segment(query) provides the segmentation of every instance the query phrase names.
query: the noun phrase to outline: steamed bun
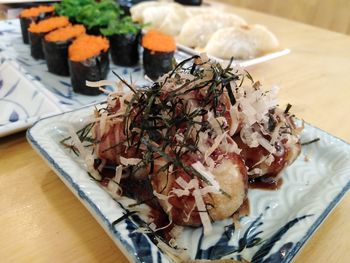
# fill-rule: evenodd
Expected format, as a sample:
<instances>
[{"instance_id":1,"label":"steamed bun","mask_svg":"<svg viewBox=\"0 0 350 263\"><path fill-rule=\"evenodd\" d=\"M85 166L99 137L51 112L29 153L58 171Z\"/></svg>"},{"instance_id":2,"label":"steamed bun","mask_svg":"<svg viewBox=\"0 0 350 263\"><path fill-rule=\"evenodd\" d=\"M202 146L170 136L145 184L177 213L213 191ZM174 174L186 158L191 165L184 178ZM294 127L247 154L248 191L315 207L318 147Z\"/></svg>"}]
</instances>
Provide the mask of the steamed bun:
<instances>
[{"instance_id":1,"label":"steamed bun","mask_svg":"<svg viewBox=\"0 0 350 263\"><path fill-rule=\"evenodd\" d=\"M248 59L260 56L267 53L275 51L279 48L279 43L274 34L265 27L261 25L252 25L248 26L230 27L221 29L215 32L212 36L204 49L204 51L210 55L224 59L229 59L232 57L235 59Z\"/></svg>"},{"instance_id":2,"label":"steamed bun","mask_svg":"<svg viewBox=\"0 0 350 263\"><path fill-rule=\"evenodd\" d=\"M175 36L179 33L184 23L188 18L188 14L185 8L181 5L176 3L166 2L148 1L150 2L142 2L134 6L130 10L132 19L137 22L149 24L149 28L154 29L166 34Z\"/></svg>"},{"instance_id":3,"label":"steamed bun","mask_svg":"<svg viewBox=\"0 0 350 263\"><path fill-rule=\"evenodd\" d=\"M229 27L242 25L246 25L246 22L240 17L236 15L232 14L221 14L213 13L211 14L203 14L195 16L187 20L184 24L179 35L176 39L179 43L189 47L198 48L203 48L207 43L214 33L218 30L225 27Z\"/></svg>"}]
</instances>

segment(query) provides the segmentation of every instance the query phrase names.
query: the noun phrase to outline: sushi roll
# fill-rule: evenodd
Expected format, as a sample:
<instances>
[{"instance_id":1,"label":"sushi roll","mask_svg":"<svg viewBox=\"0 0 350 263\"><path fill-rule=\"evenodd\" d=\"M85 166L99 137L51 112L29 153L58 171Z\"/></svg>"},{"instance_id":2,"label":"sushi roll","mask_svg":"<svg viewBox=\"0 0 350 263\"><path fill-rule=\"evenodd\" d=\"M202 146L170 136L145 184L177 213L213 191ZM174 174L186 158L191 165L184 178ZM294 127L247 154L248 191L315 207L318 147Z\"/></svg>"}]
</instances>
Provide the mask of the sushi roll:
<instances>
[{"instance_id":1,"label":"sushi roll","mask_svg":"<svg viewBox=\"0 0 350 263\"><path fill-rule=\"evenodd\" d=\"M33 22L37 22L53 15L54 13L54 7L52 6L46 6L40 5L40 6L28 8L23 10L20 14L19 16L21 28L22 37L23 41L25 44L29 44L28 32L28 28L31 23Z\"/></svg>"},{"instance_id":2,"label":"sushi roll","mask_svg":"<svg viewBox=\"0 0 350 263\"><path fill-rule=\"evenodd\" d=\"M56 29L70 25L68 18L63 16L58 16L60 17L54 17L48 18L37 23L33 22L30 25L28 29L29 33L29 41L31 50L31 54L34 59L43 59L45 58L43 50L42 41L44 35Z\"/></svg>"},{"instance_id":3,"label":"sushi roll","mask_svg":"<svg viewBox=\"0 0 350 263\"><path fill-rule=\"evenodd\" d=\"M131 17L124 17L119 20L114 20L109 23L108 27L100 30L103 35L109 38L110 44L111 56L114 64L122 66L133 66L137 64L139 60L139 42L143 25L136 23L132 21Z\"/></svg>"},{"instance_id":4,"label":"sushi roll","mask_svg":"<svg viewBox=\"0 0 350 263\"><path fill-rule=\"evenodd\" d=\"M65 76L69 76L68 59L68 47L76 37L80 35L85 34L85 27L82 25L68 25L68 26L60 28L49 33L44 36L43 41L43 49L47 64L49 72L60 75Z\"/></svg>"},{"instance_id":5,"label":"sushi roll","mask_svg":"<svg viewBox=\"0 0 350 263\"><path fill-rule=\"evenodd\" d=\"M109 70L109 59L108 54L109 46L109 42L107 38L101 36L85 35L81 35L69 46L68 51L70 76L71 78L71 83L75 92L87 95L96 95L102 93L97 89L86 86L86 81L98 81L106 78Z\"/></svg>"},{"instance_id":6,"label":"sushi roll","mask_svg":"<svg viewBox=\"0 0 350 263\"><path fill-rule=\"evenodd\" d=\"M116 34L109 37L110 42L111 46L111 55L113 63L117 65L124 66L133 66L137 64L139 60L139 39L140 33L119 34Z\"/></svg>"},{"instance_id":7,"label":"sushi roll","mask_svg":"<svg viewBox=\"0 0 350 263\"><path fill-rule=\"evenodd\" d=\"M159 32L154 30L150 30L143 36L142 41L142 45L144 49L143 54L143 64L146 75L153 80L156 80L157 78L173 69L173 60L174 54L176 47L175 41L173 37Z\"/></svg>"}]
</instances>

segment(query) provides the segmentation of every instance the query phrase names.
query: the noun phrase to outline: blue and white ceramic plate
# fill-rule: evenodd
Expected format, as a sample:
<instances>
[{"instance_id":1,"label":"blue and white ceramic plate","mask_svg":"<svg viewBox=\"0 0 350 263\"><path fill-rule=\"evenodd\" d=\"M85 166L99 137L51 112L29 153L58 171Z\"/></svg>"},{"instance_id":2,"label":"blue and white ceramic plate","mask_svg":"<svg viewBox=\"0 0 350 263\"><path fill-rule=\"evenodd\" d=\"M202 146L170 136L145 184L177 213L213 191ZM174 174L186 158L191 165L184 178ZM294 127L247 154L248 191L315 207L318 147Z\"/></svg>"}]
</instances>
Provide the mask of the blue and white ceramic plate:
<instances>
[{"instance_id":1,"label":"blue and white ceramic plate","mask_svg":"<svg viewBox=\"0 0 350 263\"><path fill-rule=\"evenodd\" d=\"M230 220L225 220L214 224L214 232L209 236L204 237L202 228L192 229L186 229L178 243L187 249L191 259L243 259L253 262L290 262L330 212L350 188L350 145L310 125L306 125L302 135L302 141L309 141L317 137L321 139L318 142L303 146L301 154L293 164L283 172L283 185L279 190L271 191L250 189L248 195L250 206L250 215L240 218L240 228L234 229ZM126 218L117 224L112 223L124 215L123 203L116 202L95 182L90 179L83 167L82 161L60 145L60 140L68 136L68 128L72 127L77 130L83 127L86 119L94 110L90 107L54 116L37 122L27 133L27 139L77 197L89 210L131 262L174 262L154 244L149 236L135 231L138 227L140 218L135 215Z\"/></svg>"},{"instance_id":2,"label":"blue and white ceramic plate","mask_svg":"<svg viewBox=\"0 0 350 263\"><path fill-rule=\"evenodd\" d=\"M6 61L0 65L0 137L19 130L29 127L32 123L40 118L55 114L62 113L63 111L60 106L58 100L44 88L35 85L32 79L24 74L18 74L18 69L15 64L8 61Z\"/></svg>"}]
</instances>

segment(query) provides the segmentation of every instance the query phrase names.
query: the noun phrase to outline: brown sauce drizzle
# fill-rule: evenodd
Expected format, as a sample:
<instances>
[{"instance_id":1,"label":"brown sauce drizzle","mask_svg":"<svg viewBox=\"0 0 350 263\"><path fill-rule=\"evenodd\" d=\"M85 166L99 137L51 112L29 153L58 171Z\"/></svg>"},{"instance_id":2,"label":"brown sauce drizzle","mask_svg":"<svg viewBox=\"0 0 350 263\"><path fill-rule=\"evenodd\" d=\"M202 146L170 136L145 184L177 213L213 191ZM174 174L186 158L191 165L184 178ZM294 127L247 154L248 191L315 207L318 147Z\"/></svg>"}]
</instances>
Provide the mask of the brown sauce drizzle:
<instances>
[{"instance_id":1,"label":"brown sauce drizzle","mask_svg":"<svg viewBox=\"0 0 350 263\"><path fill-rule=\"evenodd\" d=\"M250 207L248 198L246 199L245 200L240 207L236 212L237 213L238 213L240 217L247 216L249 215L250 211Z\"/></svg>"},{"instance_id":2,"label":"brown sauce drizzle","mask_svg":"<svg viewBox=\"0 0 350 263\"><path fill-rule=\"evenodd\" d=\"M149 206L150 210L149 218L153 219L153 222L156 226L156 228L161 228L167 225L167 227L156 232L158 235L168 241L171 239L170 232L174 226L174 224L170 224L168 216L163 210L160 205L157 199L153 195L153 190L151 186L150 182L147 177L143 177L137 178L133 174L129 172L127 176L120 181L120 185L123 190L123 195L127 197L131 198L135 200L135 205L140 204L145 204ZM102 177L101 185L105 187L107 186L110 179L114 177L115 173L115 164L107 163L100 173ZM95 160L95 168L97 169L98 165L100 164L100 160Z\"/></svg>"},{"instance_id":3,"label":"brown sauce drizzle","mask_svg":"<svg viewBox=\"0 0 350 263\"><path fill-rule=\"evenodd\" d=\"M250 211L249 199L247 197L245 200L235 213L232 216L232 222L234 223L235 227L240 227L240 218L244 217L249 215Z\"/></svg>"}]
</instances>

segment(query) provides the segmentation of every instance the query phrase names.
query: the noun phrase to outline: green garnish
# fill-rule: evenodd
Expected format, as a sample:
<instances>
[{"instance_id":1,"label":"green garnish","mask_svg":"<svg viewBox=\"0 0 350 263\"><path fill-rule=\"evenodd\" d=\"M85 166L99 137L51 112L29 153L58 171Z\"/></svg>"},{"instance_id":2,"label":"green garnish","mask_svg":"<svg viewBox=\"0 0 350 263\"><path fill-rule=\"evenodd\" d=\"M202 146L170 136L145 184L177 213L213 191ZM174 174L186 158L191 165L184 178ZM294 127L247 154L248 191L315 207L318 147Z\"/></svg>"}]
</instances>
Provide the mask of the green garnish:
<instances>
[{"instance_id":1,"label":"green garnish","mask_svg":"<svg viewBox=\"0 0 350 263\"><path fill-rule=\"evenodd\" d=\"M103 35L108 36L114 35L117 34L137 34L143 27L143 26L132 21L131 17L127 16L125 16L119 20L115 19L116 20L111 20L106 28L101 28L100 31Z\"/></svg>"},{"instance_id":2,"label":"green garnish","mask_svg":"<svg viewBox=\"0 0 350 263\"><path fill-rule=\"evenodd\" d=\"M133 22L130 16L123 16L124 12L114 0L102 0L98 2L93 0L62 0L61 3L55 4L55 9L56 13L63 16L68 16L72 20L85 25L89 29L98 27L102 35L109 36L116 34L129 34L127 33L135 34L141 30L144 26Z\"/></svg>"},{"instance_id":3,"label":"green garnish","mask_svg":"<svg viewBox=\"0 0 350 263\"><path fill-rule=\"evenodd\" d=\"M115 1L111 0L104 0L100 2L95 2L92 4L84 5L81 9L79 13L76 17L76 20L81 23L82 23L90 29L94 27L107 27L111 21L119 20L120 16L124 13L123 12Z\"/></svg>"},{"instance_id":4,"label":"green garnish","mask_svg":"<svg viewBox=\"0 0 350 263\"><path fill-rule=\"evenodd\" d=\"M76 19L76 17L80 14L81 10L84 6L90 5L94 5L96 2L93 0L63 0L59 3L54 4L55 10L55 12L59 15L66 16L70 18Z\"/></svg>"}]
</instances>

